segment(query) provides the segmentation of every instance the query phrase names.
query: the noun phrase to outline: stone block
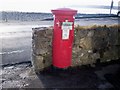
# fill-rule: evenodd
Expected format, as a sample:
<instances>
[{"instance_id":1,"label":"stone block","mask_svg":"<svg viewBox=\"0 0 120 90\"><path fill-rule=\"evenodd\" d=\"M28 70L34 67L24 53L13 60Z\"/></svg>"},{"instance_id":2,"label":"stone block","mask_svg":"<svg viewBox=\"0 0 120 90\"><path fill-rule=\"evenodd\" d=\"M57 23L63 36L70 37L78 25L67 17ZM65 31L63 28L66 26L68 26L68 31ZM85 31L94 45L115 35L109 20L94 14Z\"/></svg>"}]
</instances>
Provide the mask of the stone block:
<instances>
[{"instance_id":1,"label":"stone block","mask_svg":"<svg viewBox=\"0 0 120 90\"><path fill-rule=\"evenodd\" d=\"M77 66L90 64L94 64L96 61L96 60L100 58L100 57L99 53L94 53L90 50L80 49L82 48L76 48L76 50L74 46L73 51L72 62L72 66Z\"/></svg>"},{"instance_id":2,"label":"stone block","mask_svg":"<svg viewBox=\"0 0 120 90\"><path fill-rule=\"evenodd\" d=\"M42 71L46 68L52 65L52 55L50 54L48 54L44 56L38 56L33 54L32 57L32 63L34 67L36 73L37 72Z\"/></svg>"},{"instance_id":3,"label":"stone block","mask_svg":"<svg viewBox=\"0 0 120 90\"><path fill-rule=\"evenodd\" d=\"M120 45L119 40L118 42L119 38L118 26L113 26L115 27L111 26L109 28L109 44L112 45ZM120 28L120 27L119 26L119 28Z\"/></svg>"},{"instance_id":4,"label":"stone block","mask_svg":"<svg viewBox=\"0 0 120 90\"><path fill-rule=\"evenodd\" d=\"M117 60L119 57L119 51L118 47L114 46L109 47L105 52L104 50L103 54L101 58L101 62L105 62L113 60Z\"/></svg>"},{"instance_id":5,"label":"stone block","mask_svg":"<svg viewBox=\"0 0 120 90\"><path fill-rule=\"evenodd\" d=\"M79 43L79 47L81 47L83 49L92 49L93 48L92 45L92 38L88 37L83 37L85 38L81 38Z\"/></svg>"},{"instance_id":6,"label":"stone block","mask_svg":"<svg viewBox=\"0 0 120 90\"><path fill-rule=\"evenodd\" d=\"M51 48L52 44L51 46L52 40L52 29L50 28L51 29L47 28L40 28L36 29L37 28L33 29L32 45L33 51L34 54L39 55L45 54L51 51Z\"/></svg>"},{"instance_id":7,"label":"stone block","mask_svg":"<svg viewBox=\"0 0 120 90\"><path fill-rule=\"evenodd\" d=\"M33 30L32 45L32 55L33 53L32 58L33 65L34 67L36 72L38 72L44 70L44 68L45 68L49 67L52 63L52 44L51 46L52 40L52 30L54 29L48 28L42 27L44 28L34 28Z\"/></svg>"},{"instance_id":8,"label":"stone block","mask_svg":"<svg viewBox=\"0 0 120 90\"><path fill-rule=\"evenodd\" d=\"M43 58L42 56L38 56L33 54L32 57L32 63L35 70L35 72L39 72L39 71L43 70L44 67Z\"/></svg>"}]
</instances>

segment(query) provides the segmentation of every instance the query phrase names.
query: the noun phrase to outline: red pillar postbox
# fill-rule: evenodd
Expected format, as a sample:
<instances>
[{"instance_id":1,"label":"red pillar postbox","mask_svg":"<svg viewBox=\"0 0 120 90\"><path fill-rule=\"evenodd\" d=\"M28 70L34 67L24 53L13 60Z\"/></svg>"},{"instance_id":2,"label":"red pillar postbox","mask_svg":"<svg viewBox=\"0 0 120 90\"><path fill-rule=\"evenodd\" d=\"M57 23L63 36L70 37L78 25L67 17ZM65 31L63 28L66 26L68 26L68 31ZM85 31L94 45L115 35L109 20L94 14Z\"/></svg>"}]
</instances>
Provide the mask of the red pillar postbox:
<instances>
[{"instance_id":1,"label":"red pillar postbox","mask_svg":"<svg viewBox=\"0 0 120 90\"><path fill-rule=\"evenodd\" d=\"M67 8L59 8L61 9L52 10L52 12L55 16L54 19L54 27L53 36L52 47L53 45L52 50L53 50L52 53L52 60L53 66L60 68L66 68L70 66L72 61L72 47L74 35L74 16L77 12L77 10L75 10Z\"/></svg>"}]
</instances>

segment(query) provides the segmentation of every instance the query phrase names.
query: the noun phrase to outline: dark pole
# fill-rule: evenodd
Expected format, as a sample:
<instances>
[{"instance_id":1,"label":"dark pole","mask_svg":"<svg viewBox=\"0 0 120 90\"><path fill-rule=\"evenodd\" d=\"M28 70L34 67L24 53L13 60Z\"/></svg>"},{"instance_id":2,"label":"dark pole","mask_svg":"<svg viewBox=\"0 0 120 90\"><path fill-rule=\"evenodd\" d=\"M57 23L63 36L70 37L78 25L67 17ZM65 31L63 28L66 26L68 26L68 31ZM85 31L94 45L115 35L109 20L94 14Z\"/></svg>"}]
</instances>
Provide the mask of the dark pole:
<instances>
[{"instance_id":1,"label":"dark pole","mask_svg":"<svg viewBox=\"0 0 120 90\"><path fill-rule=\"evenodd\" d=\"M113 0L112 0L110 10L110 14L111 16L111 12L113 7Z\"/></svg>"}]
</instances>

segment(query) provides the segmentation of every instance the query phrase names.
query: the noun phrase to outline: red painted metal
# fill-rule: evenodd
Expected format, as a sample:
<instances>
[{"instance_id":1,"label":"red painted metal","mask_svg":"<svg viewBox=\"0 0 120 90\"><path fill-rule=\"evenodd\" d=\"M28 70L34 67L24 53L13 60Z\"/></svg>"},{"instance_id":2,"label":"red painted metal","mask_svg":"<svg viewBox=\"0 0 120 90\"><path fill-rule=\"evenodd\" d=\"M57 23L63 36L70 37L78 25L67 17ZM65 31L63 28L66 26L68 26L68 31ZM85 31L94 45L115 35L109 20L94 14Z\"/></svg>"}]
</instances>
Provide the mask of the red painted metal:
<instances>
[{"instance_id":1,"label":"red painted metal","mask_svg":"<svg viewBox=\"0 0 120 90\"><path fill-rule=\"evenodd\" d=\"M52 13L55 15L54 20L54 29L53 33L52 48L52 60L53 66L60 68L66 68L70 66L72 61L72 47L74 36L74 16L77 12L77 10L73 10L68 8L59 8L61 9L52 10ZM63 39L62 36L63 31L62 28L63 22L72 22L72 27L70 31L69 29L69 38L67 39Z\"/></svg>"}]
</instances>

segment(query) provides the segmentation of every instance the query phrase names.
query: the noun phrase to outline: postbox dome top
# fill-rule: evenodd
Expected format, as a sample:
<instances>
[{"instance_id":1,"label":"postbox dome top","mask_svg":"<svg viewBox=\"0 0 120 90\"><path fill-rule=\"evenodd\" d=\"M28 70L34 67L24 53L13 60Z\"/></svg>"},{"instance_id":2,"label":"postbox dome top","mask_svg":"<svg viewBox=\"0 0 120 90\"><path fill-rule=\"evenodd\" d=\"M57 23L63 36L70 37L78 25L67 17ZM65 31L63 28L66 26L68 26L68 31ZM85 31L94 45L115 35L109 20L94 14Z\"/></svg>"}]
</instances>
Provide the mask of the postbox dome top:
<instances>
[{"instance_id":1,"label":"postbox dome top","mask_svg":"<svg viewBox=\"0 0 120 90\"><path fill-rule=\"evenodd\" d=\"M77 10L75 10L68 8L57 8L59 9L51 10L54 15L75 15L77 12Z\"/></svg>"}]
</instances>

